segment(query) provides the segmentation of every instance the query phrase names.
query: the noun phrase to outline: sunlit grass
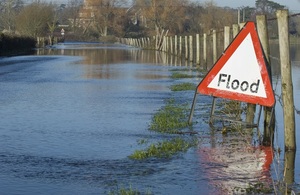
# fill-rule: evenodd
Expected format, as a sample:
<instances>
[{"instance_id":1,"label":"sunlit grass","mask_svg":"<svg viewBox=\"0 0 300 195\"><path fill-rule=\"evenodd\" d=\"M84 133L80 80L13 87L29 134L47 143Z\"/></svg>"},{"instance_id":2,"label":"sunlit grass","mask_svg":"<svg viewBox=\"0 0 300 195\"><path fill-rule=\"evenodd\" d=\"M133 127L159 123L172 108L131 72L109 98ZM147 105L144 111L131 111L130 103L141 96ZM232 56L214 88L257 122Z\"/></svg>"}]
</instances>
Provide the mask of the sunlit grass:
<instances>
[{"instance_id":1,"label":"sunlit grass","mask_svg":"<svg viewBox=\"0 0 300 195\"><path fill-rule=\"evenodd\" d=\"M141 194L150 195L152 194L150 190L146 190L148 191L142 193L136 189L133 189L131 185L130 184L129 188L126 188L122 186L120 187L118 187L118 189L108 192L108 195L139 195Z\"/></svg>"},{"instance_id":2,"label":"sunlit grass","mask_svg":"<svg viewBox=\"0 0 300 195\"><path fill-rule=\"evenodd\" d=\"M185 105L176 105L173 100L169 100L168 103L153 116L152 121L149 128L150 130L162 133L176 133L180 132L180 128L181 129L189 126L188 121L188 114L189 108Z\"/></svg>"},{"instance_id":3,"label":"sunlit grass","mask_svg":"<svg viewBox=\"0 0 300 195\"><path fill-rule=\"evenodd\" d=\"M192 78L195 76L191 75L177 72L172 72L171 78L173 79L188 78Z\"/></svg>"},{"instance_id":4,"label":"sunlit grass","mask_svg":"<svg viewBox=\"0 0 300 195\"><path fill-rule=\"evenodd\" d=\"M197 141L195 140L192 141L190 140L187 141L182 138L177 137L171 140L168 140L156 143L157 144L152 144L147 148L143 150L136 150L133 154L128 157L135 160L141 160L153 157L160 158L169 158L178 153L187 151L190 147L197 145Z\"/></svg>"},{"instance_id":5,"label":"sunlit grass","mask_svg":"<svg viewBox=\"0 0 300 195\"><path fill-rule=\"evenodd\" d=\"M176 84L171 86L170 89L173 91L181 91L194 90L196 89L196 85L192 83L179 83L181 84Z\"/></svg>"}]
</instances>

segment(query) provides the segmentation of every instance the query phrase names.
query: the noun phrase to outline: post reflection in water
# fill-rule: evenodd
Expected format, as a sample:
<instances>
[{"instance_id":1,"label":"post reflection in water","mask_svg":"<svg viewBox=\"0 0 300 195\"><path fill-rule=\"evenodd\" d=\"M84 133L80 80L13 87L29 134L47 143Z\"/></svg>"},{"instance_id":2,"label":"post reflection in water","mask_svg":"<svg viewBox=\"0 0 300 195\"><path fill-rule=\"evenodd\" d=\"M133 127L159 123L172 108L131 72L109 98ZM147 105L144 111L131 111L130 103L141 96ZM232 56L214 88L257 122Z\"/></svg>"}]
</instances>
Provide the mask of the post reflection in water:
<instances>
[{"instance_id":1,"label":"post reflection in water","mask_svg":"<svg viewBox=\"0 0 300 195\"><path fill-rule=\"evenodd\" d=\"M204 143L200 144L198 151L201 166L205 167L205 173L211 185L219 189L220 194L238 194L244 192L259 181L265 187L271 190L280 190L278 185L282 182L297 193L299 190L299 175L297 171L299 168L295 166L295 162L299 161L299 154L295 151L285 151L283 157L270 147L256 147L251 144L251 137L243 141L240 136L235 136L236 138L230 138L222 135L214 130L210 130L210 136L204 139ZM281 97L280 64L278 56L279 56L278 44L274 44L271 48L271 60L274 90L276 96ZM296 45L291 45L291 55L293 67L293 75L295 95L297 97L299 93L300 48ZM282 119L283 119L282 112L283 106L280 101L277 101L276 108L276 112L277 128L274 148L279 148L283 145L284 131ZM295 98L295 103L296 113L299 109L299 99ZM296 117L296 122L299 122L299 113Z\"/></svg>"},{"instance_id":2,"label":"post reflection in water","mask_svg":"<svg viewBox=\"0 0 300 195\"><path fill-rule=\"evenodd\" d=\"M132 48L128 49L128 46L116 44L105 44L101 43L89 44L80 44L80 46L76 46L77 49L74 49L74 43L67 43L63 44L56 45L53 49L49 48L45 49L38 49L36 52L37 55L61 55L80 56L84 57L82 64L89 65L97 65L118 64L122 63L131 62L149 64L160 64L176 66L191 66L194 64L186 60L183 57L166 54L168 53L152 50L145 50L137 48Z\"/></svg>"}]
</instances>

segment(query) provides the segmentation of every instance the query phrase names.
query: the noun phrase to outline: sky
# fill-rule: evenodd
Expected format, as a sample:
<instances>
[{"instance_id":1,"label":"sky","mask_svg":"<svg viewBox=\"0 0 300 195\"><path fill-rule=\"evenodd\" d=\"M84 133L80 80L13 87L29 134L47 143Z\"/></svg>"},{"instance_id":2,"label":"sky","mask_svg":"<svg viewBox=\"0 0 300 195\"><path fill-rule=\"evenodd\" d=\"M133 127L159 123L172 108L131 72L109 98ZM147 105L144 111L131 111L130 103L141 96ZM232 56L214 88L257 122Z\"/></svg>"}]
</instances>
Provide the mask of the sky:
<instances>
[{"instance_id":1,"label":"sky","mask_svg":"<svg viewBox=\"0 0 300 195\"><path fill-rule=\"evenodd\" d=\"M249 6L251 7L255 7L255 1L257 0L212 0L218 5L216 6L224 7L226 6L234 8ZM300 12L300 0L272 0L272 1L280 4L285 6L290 10L288 11L296 12ZM211 0L196 0L196 2L198 2L202 3L210 1Z\"/></svg>"}]
</instances>

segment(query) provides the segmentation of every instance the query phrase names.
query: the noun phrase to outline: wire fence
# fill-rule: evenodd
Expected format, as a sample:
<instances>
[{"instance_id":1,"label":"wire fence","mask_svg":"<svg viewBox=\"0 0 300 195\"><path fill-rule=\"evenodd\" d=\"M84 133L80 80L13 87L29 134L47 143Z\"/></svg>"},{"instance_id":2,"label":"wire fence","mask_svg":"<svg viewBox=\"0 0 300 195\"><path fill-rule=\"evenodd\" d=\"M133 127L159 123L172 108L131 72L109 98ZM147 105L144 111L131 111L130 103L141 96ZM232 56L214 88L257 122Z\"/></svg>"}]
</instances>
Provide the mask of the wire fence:
<instances>
[{"instance_id":1,"label":"wire fence","mask_svg":"<svg viewBox=\"0 0 300 195\"><path fill-rule=\"evenodd\" d=\"M239 24L235 24L230 27L229 35L225 33L227 27L215 30L213 29L209 32L202 35L198 34L186 35L179 35L169 36L163 33L161 35L152 37L135 39L121 39L120 41L123 43L147 49L154 49L168 54L169 55L189 61L204 69L210 69L228 46L227 39L231 42L238 33L238 29L243 29L244 23ZM270 64L272 68L272 76L278 81L281 74L280 59L279 55L278 26L277 18L269 18L267 21L268 42L270 50L266 55L269 55L270 59ZM290 44L294 47L298 47L298 38L290 35L289 38ZM279 85L275 84L275 92L280 102L282 97L282 93L279 87ZM288 15L290 26L292 21L291 19L299 17L300 13ZM300 61L300 52L292 54L292 58ZM299 114L299 108L294 108L297 114Z\"/></svg>"}]
</instances>

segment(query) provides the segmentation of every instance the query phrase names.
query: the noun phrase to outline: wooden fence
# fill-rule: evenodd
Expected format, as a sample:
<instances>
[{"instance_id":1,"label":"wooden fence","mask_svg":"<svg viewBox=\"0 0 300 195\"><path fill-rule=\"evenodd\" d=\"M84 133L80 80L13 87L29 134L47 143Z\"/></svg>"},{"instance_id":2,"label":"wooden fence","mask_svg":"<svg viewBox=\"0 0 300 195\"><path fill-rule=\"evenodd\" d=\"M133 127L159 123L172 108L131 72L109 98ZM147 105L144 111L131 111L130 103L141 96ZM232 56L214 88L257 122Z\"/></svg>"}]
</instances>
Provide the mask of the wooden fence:
<instances>
[{"instance_id":1,"label":"wooden fence","mask_svg":"<svg viewBox=\"0 0 300 195\"><path fill-rule=\"evenodd\" d=\"M208 64L214 64L223 51L230 43L233 38L237 35L239 30L244 24L234 24L231 29L230 26L225 26L221 31L213 30L209 33L190 35L184 35L164 36L162 37L158 36L139 38L120 38L119 41L120 43L137 47L145 49L150 49L164 52L178 57L194 63L198 65L201 65L205 68L209 68Z\"/></svg>"},{"instance_id":2,"label":"wooden fence","mask_svg":"<svg viewBox=\"0 0 300 195\"><path fill-rule=\"evenodd\" d=\"M63 37L59 37L55 36L56 37L49 36L47 37L37 37L36 40L36 47L38 48L42 48L47 46L51 46L58 43L63 42L64 42L64 38Z\"/></svg>"},{"instance_id":3,"label":"wooden fence","mask_svg":"<svg viewBox=\"0 0 300 195\"><path fill-rule=\"evenodd\" d=\"M171 55L177 56L193 63L208 70L217 60L224 50L230 43L244 25L244 23L225 26L224 29L218 30L212 30L208 33L191 35L158 36L133 39L135 38L121 38L119 41L124 44L146 49L152 49L167 53ZM288 15L288 10L278 10L275 20L278 22L278 33L280 50L280 54L282 89L282 95L284 115L285 141L285 148L288 150L296 150L295 129L295 116L291 71L291 65L289 55L289 44ZM266 56L266 60L270 63L269 40L267 28L267 21L268 21L264 15L258 15L256 18L257 29L263 50ZM266 136L265 142L272 142L272 138L275 126L275 121L271 113L272 108L265 108L264 121L264 136ZM248 104L247 113L250 117L246 120L253 120L255 109L255 105Z\"/></svg>"}]
</instances>

